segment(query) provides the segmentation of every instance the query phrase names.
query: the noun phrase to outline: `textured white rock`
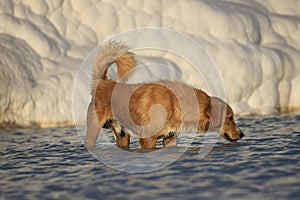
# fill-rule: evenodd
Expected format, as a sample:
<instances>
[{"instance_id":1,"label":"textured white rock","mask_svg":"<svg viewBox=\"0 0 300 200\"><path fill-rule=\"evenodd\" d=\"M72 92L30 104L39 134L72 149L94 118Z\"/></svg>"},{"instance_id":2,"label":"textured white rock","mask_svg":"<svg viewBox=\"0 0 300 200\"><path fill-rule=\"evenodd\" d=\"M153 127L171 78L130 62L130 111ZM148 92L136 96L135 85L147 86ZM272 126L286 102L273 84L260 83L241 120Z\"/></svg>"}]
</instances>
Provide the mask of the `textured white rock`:
<instances>
[{"instance_id":1,"label":"textured white rock","mask_svg":"<svg viewBox=\"0 0 300 200\"><path fill-rule=\"evenodd\" d=\"M40 125L46 126L73 122L72 113L72 97L73 85L78 68L83 60L94 47L99 43L118 33L142 27L157 27L170 28L189 35L203 45L216 65L222 77L226 90L227 99L237 113L244 114L267 114L300 109L300 17L299 13L300 5L299 0L291 0L287 2L280 0L258 0L254 1L234 0L229 1L215 0L186 0L182 1L164 0L147 1L141 0L120 0L108 1L88 0L84 1L78 0L50 0L42 1L20 0L16 1L0 0L0 124L9 124L25 126ZM182 71L192 84L197 85L196 81L197 77L193 77L192 72L182 67ZM181 66L180 60L177 64ZM85 99L90 97L81 97Z\"/></svg>"}]
</instances>

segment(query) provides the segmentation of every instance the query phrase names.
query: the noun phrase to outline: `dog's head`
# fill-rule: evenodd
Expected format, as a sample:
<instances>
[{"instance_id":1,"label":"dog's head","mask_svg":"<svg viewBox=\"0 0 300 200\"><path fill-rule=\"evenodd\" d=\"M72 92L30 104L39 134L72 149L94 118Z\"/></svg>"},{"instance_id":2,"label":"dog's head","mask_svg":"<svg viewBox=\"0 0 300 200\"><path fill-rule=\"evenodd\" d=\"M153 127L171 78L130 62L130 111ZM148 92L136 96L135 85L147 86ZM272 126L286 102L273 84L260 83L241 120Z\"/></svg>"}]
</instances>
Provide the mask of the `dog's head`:
<instances>
[{"instance_id":1,"label":"dog's head","mask_svg":"<svg viewBox=\"0 0 300 200\"><path fill-rule=\"evenodd\" d=\"M210 129L218 131L219 134L226 140L230 142L234 142L240 139L244 136L243 132L238 128L234 120L234 114L230 106L226 103L220 99L215 97L211 97L211 102L207 109L206 110L206 116L207 114L210 120Z\"/></svg>"}]
</instances>

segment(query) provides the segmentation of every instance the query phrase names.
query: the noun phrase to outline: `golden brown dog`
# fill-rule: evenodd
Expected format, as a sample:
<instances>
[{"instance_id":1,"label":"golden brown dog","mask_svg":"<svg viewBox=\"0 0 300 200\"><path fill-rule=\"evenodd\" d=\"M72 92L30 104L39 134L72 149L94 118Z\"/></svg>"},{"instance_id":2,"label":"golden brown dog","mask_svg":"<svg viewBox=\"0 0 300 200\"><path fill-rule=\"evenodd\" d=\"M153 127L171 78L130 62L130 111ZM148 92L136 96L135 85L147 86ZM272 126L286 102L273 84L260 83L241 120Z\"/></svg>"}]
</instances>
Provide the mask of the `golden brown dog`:
<instances>
[{"instance_id":1,"label":"golden brown dog","mask_svg":"<svg viewBox=\"0 0 300 200\"><path fill-rule=\"evenodd\" d=\"M155 148L157 139L162 138L164 147L174 145L176 145L177 135L182 131L190 131L205 132L209 129L216 130L226 140L232 142L237 141L245 135L242 132L236 125L234 121L234 114L230 106L220 99L216 97L210 97L204 92L181 82L165 80L141 84L128 84L109 80L106 75L109 67L115 62L117 65L117 80L119 80L128 72L136 66L134 55L128 51L127 47L121 43L109 42L99 50L94 67L92 78L91 89L92 99L87 112L87 132L85 140L85 144L86 148L93 147L95 143L101 128L110 128L112 131L116 140L117 146L124 147L128 147L130 142L130 136L129 132L133 132L138 135L140 148L144 149L149 148Z\"/></svg>"}]
</instances>

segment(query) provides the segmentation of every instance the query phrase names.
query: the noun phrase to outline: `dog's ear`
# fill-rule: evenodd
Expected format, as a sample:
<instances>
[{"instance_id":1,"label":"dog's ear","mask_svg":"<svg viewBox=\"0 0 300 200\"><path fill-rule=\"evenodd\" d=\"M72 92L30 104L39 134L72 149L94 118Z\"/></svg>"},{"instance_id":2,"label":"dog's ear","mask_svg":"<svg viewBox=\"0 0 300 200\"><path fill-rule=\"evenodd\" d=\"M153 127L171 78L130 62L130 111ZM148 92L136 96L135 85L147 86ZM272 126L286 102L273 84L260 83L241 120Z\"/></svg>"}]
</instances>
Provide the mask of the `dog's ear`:
<instances>
[{"instance_id":1,"label":"dog's ear","mask_svg":"<svg viewBox=\"0 0 300 200\"><path fill-rule=\"evenodd\" d=\"M222 126L223 120L225 116L226 112L226 104L220 99L215 97L211 97L211 101L210 105L206 107L205 113L210 119L211 125L210 123L210 128L219 128Z\"/></svg>"}]
</instances>

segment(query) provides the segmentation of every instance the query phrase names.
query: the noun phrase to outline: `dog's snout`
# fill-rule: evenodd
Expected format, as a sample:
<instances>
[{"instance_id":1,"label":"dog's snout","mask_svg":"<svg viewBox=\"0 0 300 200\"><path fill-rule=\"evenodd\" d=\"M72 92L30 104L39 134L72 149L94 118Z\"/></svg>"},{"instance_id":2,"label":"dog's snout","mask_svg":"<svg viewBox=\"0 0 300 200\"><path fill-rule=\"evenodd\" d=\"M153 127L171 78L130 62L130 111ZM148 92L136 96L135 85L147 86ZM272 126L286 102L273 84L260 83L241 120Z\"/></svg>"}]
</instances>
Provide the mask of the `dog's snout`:
<instances>
[{"instance_id":1,"label":"dog's snout","mask_svg":"<svg viewBox=\"0 0 300 200\"><path fill-rule=\"evenodd\" d=\"M243 138L244 136L244 134L241 130L240 134L240 138Z\"/></svg>"}]
</instances>

